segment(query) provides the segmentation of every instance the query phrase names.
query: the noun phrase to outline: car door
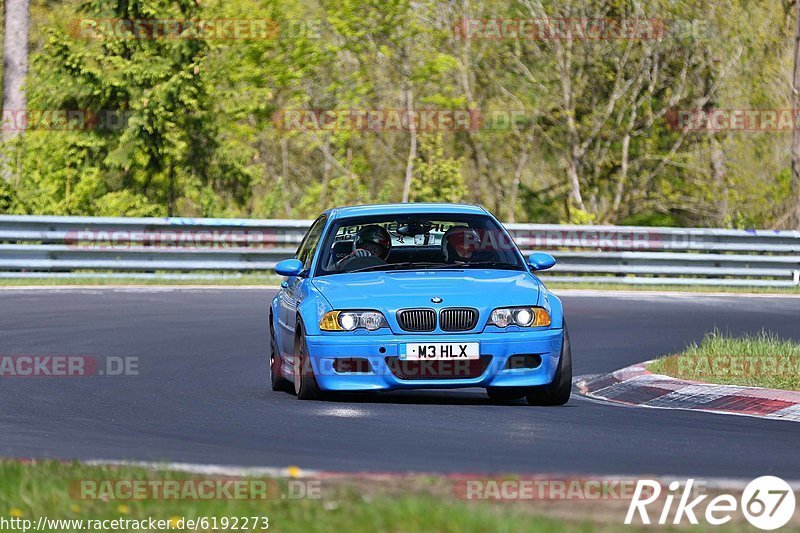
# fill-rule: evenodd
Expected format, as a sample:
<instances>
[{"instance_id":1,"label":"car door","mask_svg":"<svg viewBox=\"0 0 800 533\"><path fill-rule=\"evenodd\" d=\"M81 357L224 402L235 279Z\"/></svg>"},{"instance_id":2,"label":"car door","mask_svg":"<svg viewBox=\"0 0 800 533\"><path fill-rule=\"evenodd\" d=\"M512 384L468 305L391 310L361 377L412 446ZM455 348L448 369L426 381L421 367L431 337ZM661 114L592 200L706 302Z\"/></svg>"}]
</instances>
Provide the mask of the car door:
<instances>
[{"instance_id":1,"label":"car door","mask_svg":"<svg viewBox=\"0 0 800 533\"><path fill-rule=\"evenodd\" d=\"M309 270L326 222L326 216L321 216L312 225L304 237L294 257L303 263L304 270L303 275L287 277L281 284L281 289L279 295L279 322L280 332L278 341L281 352L291 359L294 354L294 347L295 329L297 322L297 309L302 292L303 284L308 283L306 274Z\"/></svg>"}]
</instances>

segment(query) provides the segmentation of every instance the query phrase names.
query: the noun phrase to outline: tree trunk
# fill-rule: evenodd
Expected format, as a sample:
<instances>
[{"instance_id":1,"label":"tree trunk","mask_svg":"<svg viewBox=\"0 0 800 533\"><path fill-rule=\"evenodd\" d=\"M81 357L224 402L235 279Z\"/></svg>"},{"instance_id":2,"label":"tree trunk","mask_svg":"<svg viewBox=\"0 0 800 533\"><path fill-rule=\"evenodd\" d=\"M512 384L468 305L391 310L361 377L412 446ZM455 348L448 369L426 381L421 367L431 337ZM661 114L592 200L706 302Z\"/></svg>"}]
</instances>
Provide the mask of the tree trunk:
<instances>
[{"instance_id":1,"label":"tree trunk","mask_svg":"<svg viewBox=\"0 0 800 533\"><path fill-rule=\"evenodd\" d=\"M583 211L586 211L582 196L579 171L580 159L573 146L572 154L567 159L567 173L570 190L570 197L574 206Z\"/></svg>"},{"instance_id":2,"label":"tree trunk","mask_svg":"<svg viewBox=\"0 0 800 533\"><path fill-rule=\"evenodd\" d=\"M288 187L289 179L289 148L287 138L282 138L280 142L282 166L282 170L278 185L283 190L285 218L291 218L291 206L289 198L289 191Z\"/></svg>"},{"instance_id":3,"label":"tree trunk","mask_svg":"<svg viewBox=\"0 0 800 533\"><path fill-rule=\"evenodd\" d=\"M729 217L728 195L729 193L725 177L725 156L721 144L713 132L710 135L710 147L711 151L710 158L710 162L713 182L715 187L715 192L719 195L717 198L717 222L718 227L723 227L729 224L728 215Z\"/></svg>"},{"instance_id":4,"label":"tree trunk","mask_svg":"<svg viewBox=\"0 0 800 533\"><path fill-rule=\"evenodd\" d=\"M507 221L510 223L516 223L515 215L516 207L518 199L520 182L529 157L529 148L532 141L527 137L523 142L521 149L521 153L514 173L514 177L511 190L509 212L507 216Z\"/></svg>"},{"instance_id":5,"label":"tree trunk","mask_svg":"<svg viewBox=\"0 0 800 533\"><path fill-rule=\"evenodd\" d=\"M410 144L405 173L405 178L402 199L403 203L409 202L411 184L413 176L414 162L417 156L417 134L413 117L414 110L413 101L413 92L409 81L406 91L406 98L410 136Z\"/></svg>"},{"instance_id":6,"label":"tree trunk","mask_svg":"<svg viewBox=\"0 0 800 533\"><path fill-rule=\"evenodd\" d=\"M791 175L792 195L790 206L790 212L793 211L793 216L790 217L790 224L796 229L800 229L800 130L793 128L791 151ZM796 18L794 41L794 66L792 90L792 106L795 113L800 107L800 0L795 2Z\"/></svg>"},{"instance_id":7,"label":"tree trunk","mask_svg":"<svg viewBox=\"0 0 800 533\"><path fill-rule=\"evenodd\" d=\"M322 180L319 203L320 208L323 210L327 208L327 191L330 178L332 164L329 159L323 156L323 169ZM330 135L326 135L323 144L323 153L329 153L330 147Z\"/></svg>"},{"instance_id":8,"label":"tree trunk","mask_svg":"<svg viewBox=\"0 0 800 533\"><path fill-rule=\"evenodd\" d=\"M617 215L621 205L628 177L629 167L630 162L629 159L631 135L628 130L623 137L621 149L621 159L620 170L610 214L613 215Z\"/></svg>"},{"instance_id":9,"label":"tree trunk","mask_svg":"<svg viewBox=\"0 0 800 533\"><path fill-rule=\"evenodd\" d=\"M168 207L167 216L172 218L175 214L175 172L174 165L170 165L168 173Z\"/></svg>"},{"instance_id":10,"label":"tree trunk","mask_svg":"<svg viewBox=\"0 0 800 533\"><path fill-rule=\"evenodd\" d=\"M5 0L5 28L2 91L2 111L4 115L24 116L26 109L26 96L24 86L28 68L29 16L29 0ZM23 131L15 127L2 129L2 141L5 145ZM4 179L9 180L13 177L8 164L7 156L3 156L2 167L2 174ZM20 128L24 128L24 120L15 120L13 124L21 124Z\"/></svg>"}]
</instances>

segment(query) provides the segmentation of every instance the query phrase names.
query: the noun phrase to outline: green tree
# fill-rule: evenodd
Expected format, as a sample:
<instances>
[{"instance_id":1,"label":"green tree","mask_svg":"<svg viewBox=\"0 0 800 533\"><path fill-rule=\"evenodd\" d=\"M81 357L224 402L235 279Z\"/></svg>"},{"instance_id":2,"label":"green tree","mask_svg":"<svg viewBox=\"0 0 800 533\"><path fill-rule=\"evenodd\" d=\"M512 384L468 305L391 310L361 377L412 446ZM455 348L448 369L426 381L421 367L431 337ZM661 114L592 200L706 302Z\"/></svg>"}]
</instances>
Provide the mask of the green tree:
<instances>
[{"instance_id":1,"label":"green tree","mask_svg":"<svg viewBox=\"0 0 800 533\"><path fill-rule=\"evenodd\" d=\"M71 211L68 206L74 204L67 196L81 190L113 195L107 202L95 196L100 205L128 205L128 210L152 212L155 205L162 214L208 214L208 206L202 204L203 190L223 190L243 201L250 192L247 173L220 147L206 71L210 46L206 40L175 38L122 38L101 20L116 19L128 20L193 19L201 14L195 1L136 0L119 4L93 0L80 6L85 20L100 19L93 28L91 23L82 22L79 36L71 35L63 28L50 30L42 52L33 56L39 82L32 90L32 107L43 109L89 110L98 116L97 131L68 132L50 135L65 147L60 150L71 173L68 183L95 182L99 173L103 182L90 188L54 187L64 191L52 198L55 210ZM41 157L34 142L26 148ZM89 31L95 38L83 38Z\"/></svg>"},{"instance_id":2,"label":"green tree","mask_svg":"<svg viewBox=\"0 0 800 533\"><path fill-rule=\"evenodd\" d=\"M462 172L462 160L444 156L441 134L423 134L420 139L420 148L416 166L416 174L411 184L411 200L417 202L447 202L454 203L462 201L467 195L467 191Z\"/></svg>"}]
</instances>

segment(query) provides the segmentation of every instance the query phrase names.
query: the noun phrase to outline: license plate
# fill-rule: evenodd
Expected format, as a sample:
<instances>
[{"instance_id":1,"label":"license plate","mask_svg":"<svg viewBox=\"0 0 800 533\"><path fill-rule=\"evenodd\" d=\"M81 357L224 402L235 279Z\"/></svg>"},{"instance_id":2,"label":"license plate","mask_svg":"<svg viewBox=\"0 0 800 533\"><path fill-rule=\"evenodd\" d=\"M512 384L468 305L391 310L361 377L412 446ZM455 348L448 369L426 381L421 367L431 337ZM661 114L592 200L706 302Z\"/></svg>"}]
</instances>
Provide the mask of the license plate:
<instances>
[{"instance_id":1,"label":"license plate","mask_svg":"<svg viewBox=\"0 0 800 533\"><path fill-rule=\"evenodd\" d=\"M400 354L400 360L474 360L480 358L480 354L479 343L468 343L409 343L405 344L405 353Z\"/></svg>"}]
</instances>

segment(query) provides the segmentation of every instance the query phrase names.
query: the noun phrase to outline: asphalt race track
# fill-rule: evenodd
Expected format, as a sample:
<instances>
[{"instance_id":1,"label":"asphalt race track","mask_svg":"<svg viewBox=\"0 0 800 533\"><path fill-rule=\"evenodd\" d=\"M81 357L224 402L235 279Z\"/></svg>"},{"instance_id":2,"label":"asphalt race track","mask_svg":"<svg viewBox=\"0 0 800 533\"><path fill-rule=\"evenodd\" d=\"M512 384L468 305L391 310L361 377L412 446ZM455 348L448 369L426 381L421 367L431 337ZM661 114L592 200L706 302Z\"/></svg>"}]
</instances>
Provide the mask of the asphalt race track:
<instances>
[{"instance_id":1,"label":"asphalt race track","mask_svg":"<svg viewBox=\"0 0 800 533\"><path fill-rule=\"evenodd\" d=\"M613 406L574 396L565 408L492 405L482 390L405 392L340 402L303 402L286 393L273 393L268 386L266 311L272 290L123 290L99 289L41 290L0 290L0 355L73 355L139 357L138 377L0 377L0 455L8 457L150 460L257 466L283 466L342 471L494 472L753 477L770 473L788 479L800 479L800 423L725 415ZM715 327L738 334L766 329L800 340L800 298L721 296L583 296L564 296L573 342L575 375L601 373L677 350Z\"/></svg>"}]
</instances>

